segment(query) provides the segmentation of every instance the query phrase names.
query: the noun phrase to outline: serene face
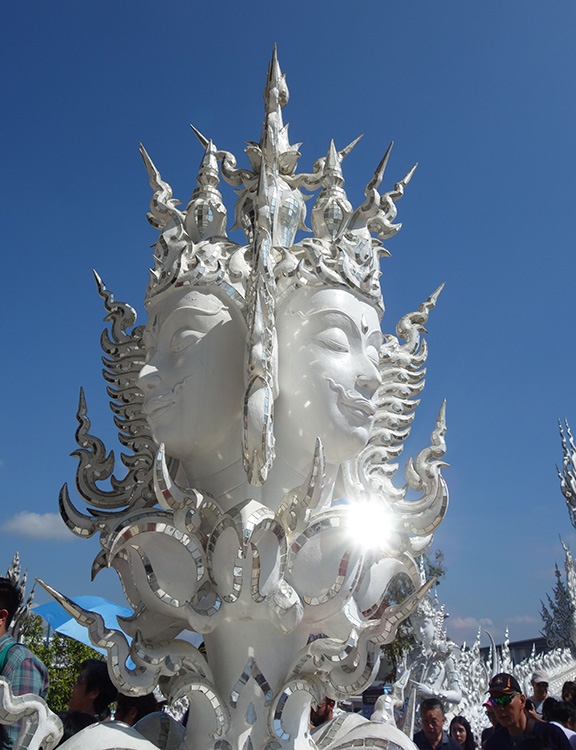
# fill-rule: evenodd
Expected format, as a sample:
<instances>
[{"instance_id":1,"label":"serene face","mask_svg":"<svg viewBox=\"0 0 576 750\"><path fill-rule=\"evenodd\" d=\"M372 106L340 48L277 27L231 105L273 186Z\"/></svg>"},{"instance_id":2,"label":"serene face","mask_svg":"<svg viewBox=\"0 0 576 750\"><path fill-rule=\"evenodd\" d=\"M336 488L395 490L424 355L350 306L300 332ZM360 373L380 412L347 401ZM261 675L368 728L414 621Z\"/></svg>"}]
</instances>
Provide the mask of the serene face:
<instances>
[{"instance_id":1,"label":"serene face","mask_svg":"<svg viewBox=\"0 0 576 750\"><path fill-rule=\"evenodd\" d=\"M466 728L461 724L454 722L451 726L451 735L453 739L461 745L464 746L466 741L467 733Z\"/></svg>"},{"instance_id":2,"label":"serene face","mask_svg":"<svg viewBox=\"0 0 576 750\"><path fill-rule=\"evenodd\" d=\"M350 459L366 445L372 431L376 408L376 393L381 381L379 370L379 350L383 341L376 309L344 289L304 289L292 295L287 303L278 311L277 320L279 363L279 395L275 407L275 430L280 451L294 452L294 456L284 456L290 464L300 452L308 462L313 454L316 437L321 437L328 463L337 464Z\"/></svg>"},{"instance_id":3,"label":"serene face","mask_svg":"<svg viewBox=\"0 0 576 750\"><path fill-rule=\"evenodd\" d=\"M417 641L424 646L430 646L434 639L435 629L433 620L429 617L415 617L411 619L414 635Z\"/></svg>"},{"instance_id":4,"label":"serene face","mask_svg":"<svg viewBox=\"0 0 576 750\"><path fill-rule=\"evenodd\" d=\"M436 743L442 735L442 729L444 724L445 718L444 714L439 708L424 711L421 716L422 728L427 740L432 744Z\"/></svg>"},{"instance_id":5,"label":"serene face","mask_svg":"<svg viewBox=\"0 0 576 750\"><path fill-rule=\"evenodd\" d=\"M525 696L521 694L516 694L508 704L504 706L493 705L494 714L498 723L505 727L516 727L526 722L524 708L526 704ZM501 697L505 694L499 691L491 691L489 696L497 698Z\"/></svg>"},{"instance_id":6,"label":"serene face","mask_svg":"<svg viewBox=\"0 0 576 750\"><path fill-rule=\"evenodd\" d=\"M192 291L181 290L164 296L151 306L144 335L147 356L145 364L139 374L138 383L144 394L143 409L156 442L165 444L168 455L184 460L194 460L220 448L232 429L240 424L242 416L243 368L245 330L240 314L234 306L210 291L197 289Z\"/></svg>"}]
</instances>

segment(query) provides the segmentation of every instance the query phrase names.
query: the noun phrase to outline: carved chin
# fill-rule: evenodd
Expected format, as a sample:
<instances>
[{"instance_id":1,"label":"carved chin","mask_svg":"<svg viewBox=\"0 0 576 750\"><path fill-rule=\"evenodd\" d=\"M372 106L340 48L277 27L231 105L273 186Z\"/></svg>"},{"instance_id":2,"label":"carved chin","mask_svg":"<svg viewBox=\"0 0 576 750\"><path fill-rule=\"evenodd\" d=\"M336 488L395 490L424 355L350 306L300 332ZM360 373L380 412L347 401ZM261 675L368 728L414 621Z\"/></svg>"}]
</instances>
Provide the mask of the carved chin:
<instances>
[{"instance_id":1,"label":"carved chin","mask_svg":"<svg viewBox=\"0 0 576 750\"><path fill-rule=\"evenodd\" d=\"M342 413L333 422L333 429L322 438L327 462L333 464L343 463L351 459L366 446L371 435L374 418L364 419L362 424L353 423L357 420Z\"/></svg>"}]
</instances>

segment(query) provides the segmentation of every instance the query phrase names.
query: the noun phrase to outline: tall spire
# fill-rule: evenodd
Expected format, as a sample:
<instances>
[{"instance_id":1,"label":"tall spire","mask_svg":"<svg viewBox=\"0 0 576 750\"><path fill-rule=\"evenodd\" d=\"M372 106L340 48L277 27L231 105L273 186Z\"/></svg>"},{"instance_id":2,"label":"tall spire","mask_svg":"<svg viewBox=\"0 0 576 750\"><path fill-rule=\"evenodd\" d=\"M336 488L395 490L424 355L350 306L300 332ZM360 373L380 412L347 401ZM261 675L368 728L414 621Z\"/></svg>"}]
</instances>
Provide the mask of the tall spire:
<instances>
[{"instance_id":1,"label":"tall spire","mask_svg":"<svg viewBox=\"0 0 576 750\"><path fill-rule=\"evenodd\" d=\"M218 188L219 184L219 172L215 149L210 139L205 148L205 152L199 170L197 178L197 187L193 192L189 203L186 209L186 229L192 241L197 242L219 235L225 235L226 229L226 220L227 212Z\"/></svg>"},{"instance_id":2,"label":"tall spire","mask_svg":"<svg viewBox=\"0 0 576 750\"><path fill-rule=\"evenodd\" d=\"M259 485L264 484L274 459L273 404L277 389L276 362L275 305L275 286L273 266L273 250L275 241L280 242L275 233L276 211L280 204L281 190L279 183L279 135L282 124L280 97L280 84L282 77L277 57L275 45L264 91L265 107L265 116L260 144L261 162L255 210L256 224L253 240L253 272L249 281L247 300L249 312L249 331L247 345L243 431L243 451L244 465L250 484Z\"/></svg>"},{"instance_id":3,"label":"tall spire","mask_svg":"<svg viewBox=\"0 0 576 750\"><path fill-rule=\"evenodd\" d=\"M323 188L312 211L311 218L314 235L323 239L334 240L338 235L352 213L352 207L343 189L344 181L341 165L342 158L337 151L333 140L331 140L328 152L324 162L322 174L322 184Z\"/></svg>"}]
</instances>

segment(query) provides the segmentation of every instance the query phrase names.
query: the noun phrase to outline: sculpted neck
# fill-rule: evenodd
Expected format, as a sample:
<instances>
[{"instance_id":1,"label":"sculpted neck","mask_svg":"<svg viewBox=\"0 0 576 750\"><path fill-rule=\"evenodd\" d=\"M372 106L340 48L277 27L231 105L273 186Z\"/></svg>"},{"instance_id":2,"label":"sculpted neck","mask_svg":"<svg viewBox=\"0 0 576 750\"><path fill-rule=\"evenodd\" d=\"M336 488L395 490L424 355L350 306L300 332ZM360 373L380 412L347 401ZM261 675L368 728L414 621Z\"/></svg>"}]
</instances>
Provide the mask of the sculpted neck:
<instances>
[{"instance_id":1,"label":"sculpted neck","mask_svg":"<svg viewBox=\"0 0 576 750\"><path fill-rule=\"evenodd\" d=\"M261 502L272 510L277 510L286 494L308 481L308 477L312 467L312 459L308 465L296 469L281 453L276 458L267 480L261 489ZM338 466L326 465L326 477L322 492L322 497L317 507L321 507L329 505L332 499L336 479L338 471Z\"/></svg>"},{"instance_id":2,"label":"sculpted neck","mask_svg":"<svg viewBox=\"0 0 576 750\"><path fill-rule=\"evenodd\" d=\"M243 466L241 451L241 426L238 424L236 429L230 431L225 440L215 449L204 455L181 462L188 486L211 495L225 511L237 504L247 499L254 499L259 500L260 488L253 487L249 484Z\"/></svg>"},{"instance_id":3,"label":"sculpted neck","mask_svg":"<svg viewBox=\"0 0 576 750\"><path fill-rule=\"evenodd\" d=\"M237 435L232 435L218 450L194 460L181 461L181 463L188 486L211 495L225 511L248 499L253 499L276 511L287 493L306 482L313 462L296 469L281 455L277 455L272 468L264 485L260 487L251 485L247 479L239 449L240 437L239 430ZM319 507L329 505L332 499L338 466L326 465L326 478Z\"/></svg>"}]
</instances>

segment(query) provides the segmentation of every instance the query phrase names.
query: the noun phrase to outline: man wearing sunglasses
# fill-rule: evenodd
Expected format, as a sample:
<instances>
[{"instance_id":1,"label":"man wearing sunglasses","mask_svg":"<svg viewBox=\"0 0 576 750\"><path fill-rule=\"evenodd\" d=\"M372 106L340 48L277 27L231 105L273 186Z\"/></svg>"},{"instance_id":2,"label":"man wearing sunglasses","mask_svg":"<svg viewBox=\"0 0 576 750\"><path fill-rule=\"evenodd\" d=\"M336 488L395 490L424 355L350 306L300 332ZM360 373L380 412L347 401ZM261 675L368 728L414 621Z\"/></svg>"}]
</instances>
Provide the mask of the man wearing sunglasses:
<instances>
[{"instance_id":1,"label":"man wearing sunglasses","mask_svg":"<svg viewBox=\"0 0 576 750\"><path fill-rule=\"evenodd\" d=\"M560 728L542 721L536 720L525 712L526 698L522 692L519 683L512 675L505 673L496 674L491 680L488 691L490 695L489 702L500 725L486 741L485 750L511 750L528 738L536 738L544 743L552 750L569 750L570 744L566 736Z\"/></svg>"}]
</instances>

